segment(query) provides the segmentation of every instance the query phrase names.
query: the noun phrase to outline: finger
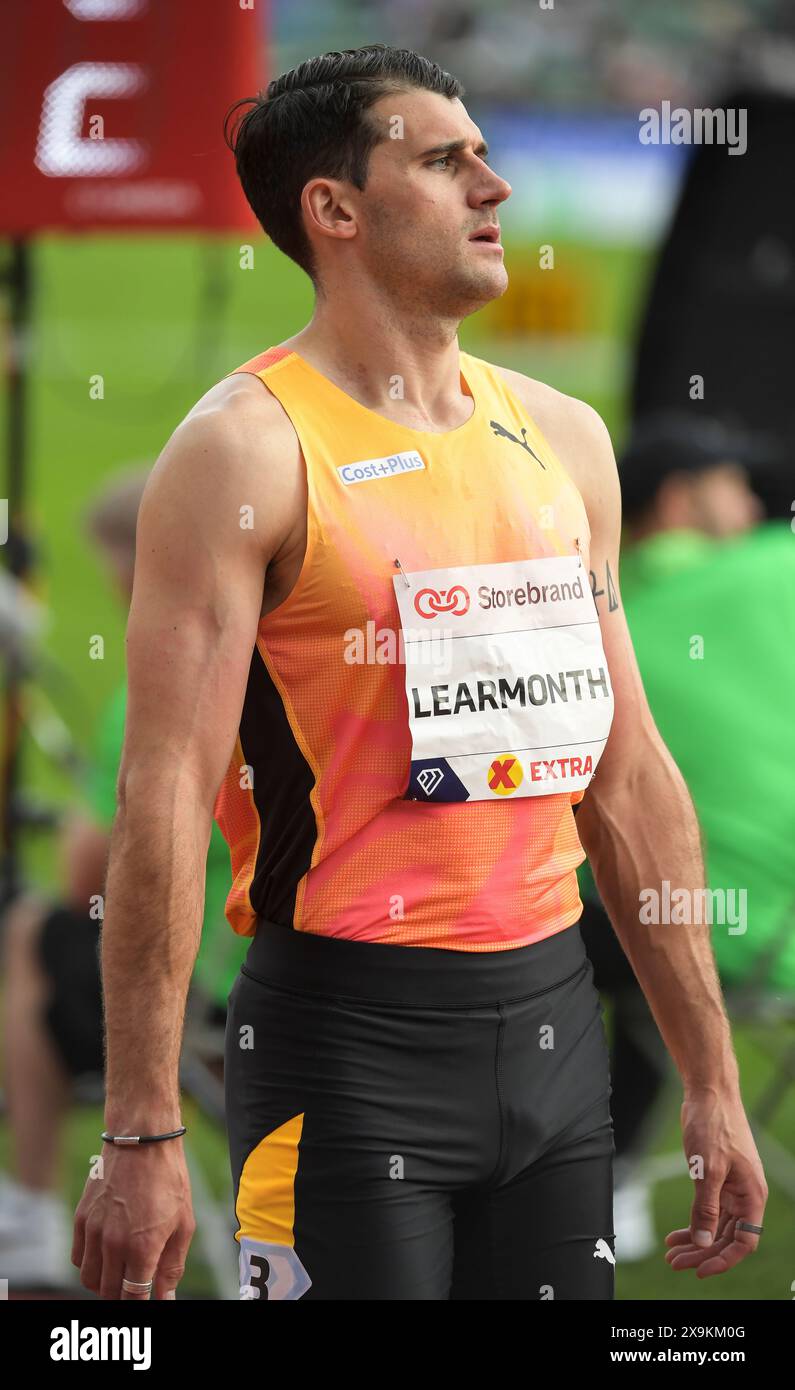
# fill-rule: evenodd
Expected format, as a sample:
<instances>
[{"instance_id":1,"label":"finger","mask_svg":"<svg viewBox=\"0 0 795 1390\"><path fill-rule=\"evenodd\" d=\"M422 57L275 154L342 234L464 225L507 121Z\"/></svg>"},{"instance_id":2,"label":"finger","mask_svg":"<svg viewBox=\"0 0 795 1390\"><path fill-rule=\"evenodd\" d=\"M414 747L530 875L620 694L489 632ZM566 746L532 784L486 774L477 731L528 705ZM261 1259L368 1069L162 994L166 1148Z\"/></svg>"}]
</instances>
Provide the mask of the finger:
<instances>
[{"instance_id":1,"label":"finger","mask_svg":"<svg viewBox=\"0 0 795 1390\"><path fill-rule=\"evenodd\" d=\"M696 1272L699 1279L711 1277L715 1275L727 1272L752 1252L746 1247L734 1243L718 1256L705 1262Z\"/></svg>"},{"instance_id":2,"label":"finger","mask_svg":"<svg viewBox=\"0 0 795 1390\"><path fill-rule=\"evenodd\" d=\"M712 1178L709 1184L698 1191L692 1202L690 1227L691 1241L697 1248L708 1249L719 1236L719 1227L722 1215L721 1206L721 1194L725 1173L721 1173L718 1179ZM706 1178L701 1181L706 1184Z\"/></svg>"},{"instance_id":3,"label":"finger","mask_svg":"<svg viewBox=\"0 0 795 1390\"><path fill-rule=\"evenodd\" d=\"M128 1263L123 1270L122 1277L132 1283L145 1285L154 1278L154 1272L146 1266L140 1263ZM142 1288L138 1291L131 1291L124 1288L123 1284L120 1279L120 1292L119 1296L121 1300L146 1301L150 1299L150 1289Z\"/></svg>"},{"instance_id":4,"label":"finger","mask_svg":"<svg viewBox=\"0 0 795 1390\"><path fill-rule=\"evenodd\" d=\"M175 1290L184 1273L187 1254L195 1227L191 1216L191 1221L181 1223L173 1233L165 1245L158 1264L152 1295L153 1299L162 1299L175 1296Z\"/></svg>"},{"instance_id":5,"label":"finger","mask_svg":"<svg viewBox=\"0 0 795 1390\"><path fill-rule=\"evenodd\" d=\"M709 1277L714 1274L725 1272L735 1266L758 1248L759 1236L753 1233L741 1230L735 1232L717 1258L708 1260L698 1271L698 1277L702 1278Z\"/></svg>"},{"instance_id":6,"label":"finger","mask_svg":"<svg viewBox=\"0 0 795 1390\"><path fill-rule=\"evenodd\" d=\"M690 1227L682 1228L669 1232L665 1239L665 1244L669 1246L675 1246L683 1244L691 1244L691 1238Z\"/></svg>"},{"instance_id":7,"label":"finger","mask_svg":"<svg viewBox=\"0 0 795 1390\"><path fill-rule=\"evenodd\" d=\"M121 1282L124 1272L126 1253L123 1239L106 1235L102 1248L102 1262L101 1281L99 1291L100 1297L107 1300L118 1300L121 1296Z\"/></svg>"},{"instance_id":8,"label":"finger","mask_svg":"<svg viewBox=\"0 0 795 1390\"><path fill-rule=\"evenodd\" d=\"M702 1177L694 1184L695 1191L691 1209L691 1241L701 1250L707 1250L719 1236L720 1217L726 1215L726 1205L721 1204L721 1197L728 1170L726 1161L707 1167L706 1177Z\"/></svg>"},{"instance_id":9,"label":"finger","mask_svg":"<svg viewBox=\"0 0 795 1390\"><path fill-rule=\"evenodd\" d=\"M70 1258L72 1264L79 1269L82 1264L85 1245L85 1232L86 1218L78 1206L74 1221L72 1246Z\"/></svg>"},{"instance_id":10,"label":"finger","mask_svg":"<svg viewBox=\"0 0 795 1390\"><path fill-rule=\"evenodd\" d=\"M87 1220L85 1225L84 1242L80 1267L80 1282L87 1289L94 1293L98 1294L102 1275L102 1250L101 1227L95 1227Z\"/></svg>"},{"instance_id":11,"label":"finger","mask_svg":"<svg viewBox=\"0 0 795 1390\"><path fill-rule=\"evenodd\" d=\"M699 1253L692 1243L688 1243L677 1247L672 1248L666 1252L664 1258L666 1262L674 1268L674 1263L681 1256Z\"/></svg>"},{"instance_id":12,"label":"finger","mask_svg":"<svg viewBox=\"0 0 795 1390\"><path fill-rule=\"evenodd\" d=\"M666 1253L665 1259L673 1269L700 1268L708 1261L721 1255L733 1241L733 1220L721 1222L722 1232L709 1247L703 1248L692 1244L673 1249Z\"/></svg>"},{"instance_id":13,"label":"finger","mask_svg":"<svg viewBox=\"0 0 795 1390\"><path fill-rule=\"evenodd\" d=\"M686 1239L677 1246L673 1246L665 1253L665 1261L675 1270L698 1267L705 1261L721 1253L731 1241L733 1234L733 1221L727 1214L720 1220L720 1232L709 1247L701 1247Z\"/></svg>"},{"instance_id":14,"label":"finger","mask_svg":"<svg viewBox=\"0 0 795 1390\"><path fill-rule=\"evenodd\" d=\"M719 1255L724 1247L719 1242L706 1249L693 1246L674 1253L670 1257L666 1254L666 1260L674 1271L694 1268L698 1268L709 1260Z\"/></svg>"},{"instance_id":15,"label":"finger","mask_svg":"<svg viewBox=\"0 0 795 1390\"><path fill-rule=\"evenodd\" d=\"M678 1254L698 1251L708 1254L714 1253L715 1249L726 1236L731 1237L733 1233L733 1226L735 1218L728 1212L722 1211L719 1218L715 1239L709 1247L697 1246L693 1240L691 1228L680 1228L669 1233L664 1242L669 1248L665 1256L666 1261L670 1263Z\"/></svg>"}]
</instances>

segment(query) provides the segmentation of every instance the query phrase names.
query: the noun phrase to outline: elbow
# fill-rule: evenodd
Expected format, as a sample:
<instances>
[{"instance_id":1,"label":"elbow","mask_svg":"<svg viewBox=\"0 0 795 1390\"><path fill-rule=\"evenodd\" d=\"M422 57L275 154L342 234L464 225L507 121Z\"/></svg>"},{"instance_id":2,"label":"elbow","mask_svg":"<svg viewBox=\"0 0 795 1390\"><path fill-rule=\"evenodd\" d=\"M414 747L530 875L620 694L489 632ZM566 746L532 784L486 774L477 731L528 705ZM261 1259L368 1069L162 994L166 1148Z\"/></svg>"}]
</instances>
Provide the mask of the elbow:
<instances>
[{"instance_id":1,"label":"elbow","mask_svg":"<svg viewBox=\"0 0 795 1390\"><path fill-rule=\"evenodd\" d=\"M586 840L595 840L606 826L656 821L661 817L687 816L692 807L692 800L684 777L653 722L649 721L632 730L631 738L624 738L620 745L611 749L609 742L578 812L577 821L583 847L590 853Z\"/></svg>"},{"instance_id":2,"label":"elbow","mask_svg":"<svg viewBox=\"0 0 795 1390\"><path fill-rule=\"evenodd\" d=\"M121 768L117 782L114 826L137 842L162 834L170 841L177 832L193 836L199 841L204 837L209 845L214 810L192 780L186 780L174 774L173 764L161 757L155 767L150 759L138 765L134 762Z\"/></svg>"}]
</instances>

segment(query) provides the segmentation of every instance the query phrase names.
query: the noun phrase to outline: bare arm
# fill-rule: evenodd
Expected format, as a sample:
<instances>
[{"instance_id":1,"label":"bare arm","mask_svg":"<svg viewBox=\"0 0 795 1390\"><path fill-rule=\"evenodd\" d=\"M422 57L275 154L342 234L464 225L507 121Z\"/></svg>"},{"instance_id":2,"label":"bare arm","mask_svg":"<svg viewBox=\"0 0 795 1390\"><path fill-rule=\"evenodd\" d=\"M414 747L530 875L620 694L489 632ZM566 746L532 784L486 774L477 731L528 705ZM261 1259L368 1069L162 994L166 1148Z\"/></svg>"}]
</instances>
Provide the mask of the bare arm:
<instances>
[{"instance_id":1,"label":"bare arm","mask_svg":"<svg viewBox=\"0 0 795 1390\"><path fill-rule=\"evenodd\" d=\"M271 459L277 456L268 437L264 387L250 377L216 389L224 408L197 408L175 432L148 480L139 512L134 587L127 631L127 714L108 870L102 952L106 1029L106 1127L111 1133L138 1134L169 1131L180 1126L178 1070L186 996L200 941L206 862L215 799L233 752L260 615L266 569L288 529L290 498ZM116 1298L122 1274L140 1283L157 1271L172 1289L178 1280L192 1229L189 1188L180 1141L169 1141L127 1149L106 1145L105 1197L88 1192L78 1218L73 1260L82 1264L83 1284ZM241 507L253 507L254 527L241 526ZM165 1251L168 1278L160 1269Z\"/></svg>"},{"instance_id":2,"label":"bare arm","mask_svg":"<svg viewBox=\"0 0 795 1390\"><path fill-rule=\"evenodd\" d=\"M639 909L643 890L661 891L663 880L692 894L704 886L704 864L696 815L684 780L656 728L647 703L620 600L618 561L620 530L620 492L609 434L598 416L589 411L585 432L589 461L589 483L584 486L592 533L590 566L604 595L596 602L616 704L615 721L605 752L576 819L603 901L684 1083L681 1115L683 1146L694 1188L689 1226L668 1233L666 1259L675 1270L695 1269L699 1279L726 1272L758 1247L759 1235L734 1229L738 1218L761 1226L768 1188L741 1098L738 1068L711 943L711 924L687 923L646 923ZM615 590L616 605L609 603L608 565Z\"/></svg>"},{"instance_id":3,"label":"bare arm","mask_svg":"<svg viewBox=\"0 0 795 1390\"><path fill-rule=\"evenodd\" d=\"M618 563L621 523L619 482L608 431L593 409L508 372L511 385L535 418L582 493L591 531L589 567L596 579L598 617L615 699L615 722L594 778L577 812L577 827L604 904L683 1081L682 1129L685 1153L696 1183L690 1226L668 1234L668 1259L676 1269L697 1268L699 1278L726 1271L758 1246L758 1235L733 1231L736 1217L760 1224L768 1189L740 1096L738 1068L713 953L709 924L646 923L641 912L641 890L660 889L663 880L692 892L704 888L704 865L697 819L686 784L657 729L648 706L621 602Z\"/></svg>"},{"instance_id":4,"label":"bare arm","mask_svg":"<svg viewBox=\"0 0 795 1390\"><path fill-rule=\"evenodd\" d=\"M648 1000L663 1037L687 1088L715 1085L737 1085L737 1068L712 950L709 926L645 925L640 919L641 889L659 887L663 878L690 890L704 888L704 865L696 814L683 777L660 736L648 706L620 598L619 569L621 510L618 476L608 431L597 414L587 406L506 370L511 387L524 402L583 495L591 531L589 563L602 636L615 699L615 712L611 733L594 778L578 810L577 827L605 907Z\"/></svg>"},{"instance_id":5,"label":"bare arm","mask_svg":"<svg viewBox=\"0 0 795 1390\"><path fill-rule=\"evenodd\" d=\"M644 889L661 891L662 879L693 894L706 885L698 820L685 781L657 729L647 703L621 601L619 580L620 496L618 479L608 433L598 416L589 411L581 429L588 454L588 478L583 487L592 532L590 566L598 592L596 603L615 700L615 717L608 744L577 816L577 827L603 901L683 1081L685 1092L711 1087L738 1088L738 1070L713 953L709 924L671 925L644 922L640 909Z\"/></svg>"},{"instance_id":6,"label":"bare arm","mask_svg":"<svg viewBox=\"0 0 795 1390\"><path fill-rule=\"evenodd\" d=\"M259 619L266 567L279 542L286 520L271 489L265 487L266 461L251 437L262 417L249 418L245 403L235 417L211 411L192 416L180 426L158 461L144 493L138 523L135 579L127 633L128 692L125 737L118 782L118 810L112 833L103 945L107 1030L107 1126L112 1130L131 1126L174 1127L179 1117L177 1074L185 999L199 945L204 902L205 866L216 796L233 752ZM241 527L241 506L254 507L254 528Z\"/></svg>"}]
</instances>

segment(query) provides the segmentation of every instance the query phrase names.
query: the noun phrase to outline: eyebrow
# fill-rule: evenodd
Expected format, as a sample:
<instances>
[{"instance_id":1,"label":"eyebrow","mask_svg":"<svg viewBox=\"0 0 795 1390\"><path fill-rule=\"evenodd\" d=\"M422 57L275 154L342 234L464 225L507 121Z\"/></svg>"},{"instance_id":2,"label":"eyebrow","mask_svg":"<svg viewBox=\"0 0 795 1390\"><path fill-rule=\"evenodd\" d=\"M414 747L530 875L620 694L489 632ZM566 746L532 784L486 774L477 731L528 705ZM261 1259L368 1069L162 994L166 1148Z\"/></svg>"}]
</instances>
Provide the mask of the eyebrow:
<instances>
[{"instance_id":1,"label":"eyebrow","mask_svg":"<svg viewBox=\"0 0 795 1390\"><path fill-rule=\"evenodd\" d=\"M418 161L434 156L441 156L466 150L469 146L469 142L461 138L443 143L426 150L417 156ZM481 140L474 148L473 152L484 160L490 150L485 140Z\"/></svg>"}]
</instances>

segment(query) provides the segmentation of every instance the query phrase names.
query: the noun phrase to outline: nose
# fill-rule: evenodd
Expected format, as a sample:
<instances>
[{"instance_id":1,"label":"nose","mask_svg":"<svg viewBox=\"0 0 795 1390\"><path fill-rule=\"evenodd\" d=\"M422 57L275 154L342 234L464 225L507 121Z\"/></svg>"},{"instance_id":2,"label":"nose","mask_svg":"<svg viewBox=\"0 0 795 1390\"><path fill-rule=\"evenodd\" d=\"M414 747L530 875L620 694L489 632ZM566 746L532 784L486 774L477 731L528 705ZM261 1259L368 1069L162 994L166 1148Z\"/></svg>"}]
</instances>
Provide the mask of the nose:
<instances>
[{"instance_id":1,"label":"nose","mask_svg":"<svg viewBox=\"0 0 795 1390\"><path fill-rule=\"evenodd\" d=\"M484 176L482 182L473 190L472 201L474 206L481 206L485 204L499 205L512 195L512 188L510 184L484 165Z\"/></svg>"}]
</instances>

